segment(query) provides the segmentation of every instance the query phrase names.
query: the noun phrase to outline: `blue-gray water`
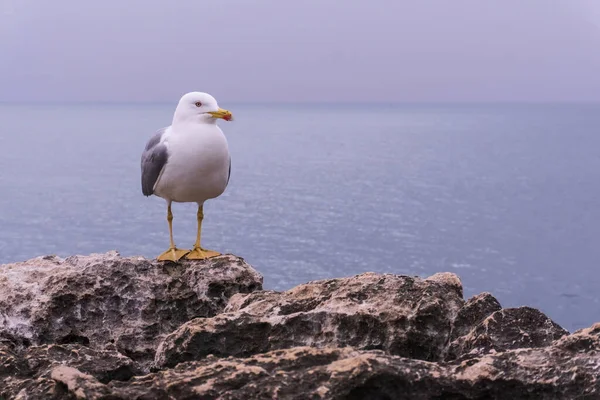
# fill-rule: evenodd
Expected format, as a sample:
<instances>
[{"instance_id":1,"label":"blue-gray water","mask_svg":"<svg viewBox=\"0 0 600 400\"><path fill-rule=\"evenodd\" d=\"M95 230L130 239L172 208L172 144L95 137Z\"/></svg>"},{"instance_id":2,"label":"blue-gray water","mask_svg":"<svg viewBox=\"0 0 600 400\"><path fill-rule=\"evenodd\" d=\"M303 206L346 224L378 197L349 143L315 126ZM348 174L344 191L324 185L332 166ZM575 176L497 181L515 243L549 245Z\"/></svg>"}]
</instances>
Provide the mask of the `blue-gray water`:
<instances>
[{"instance_id":1,"label":"blue-gray water","mask_svg":"<svg viewBox=\"0 0 600 400\"><path fill-rule=\"evenodd\" d=\"M221 104L233 111L237 121L221 124L229 140L233 163L230 186L222 197L207 203L203 238L206 247L243 256L265 276L265 288L284 289L309 280L350 275L368 271L425 276L441 271L453 271L461 276L467 296L490 290L505 307L527 305L539 308L570 331L600 320L600 106L596 105L328 105L303 106ZM171 122L173 104L161 105L0 105L0 264L47 254L85 254L116 249L122 254L154 257L168 247L164 200L144 197L140 191L139 154L152 131ZM175 205L175 241L182 247L190 247L195 237L195 206Z\"/></svg>"}]
</instances>

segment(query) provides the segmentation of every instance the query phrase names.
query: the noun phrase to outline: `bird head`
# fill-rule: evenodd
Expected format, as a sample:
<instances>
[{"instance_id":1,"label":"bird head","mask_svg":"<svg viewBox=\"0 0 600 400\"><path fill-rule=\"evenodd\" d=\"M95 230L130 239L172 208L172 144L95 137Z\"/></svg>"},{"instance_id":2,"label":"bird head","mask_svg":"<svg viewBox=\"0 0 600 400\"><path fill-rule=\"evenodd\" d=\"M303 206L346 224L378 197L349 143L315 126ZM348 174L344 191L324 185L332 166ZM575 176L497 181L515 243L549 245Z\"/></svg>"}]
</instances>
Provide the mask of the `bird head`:
<instances>
[{"instance_id":1,"label":"bird head","mask_svg":"<svg viewBox=\"0 0 600 400\"><path fill-rule=\"evenodd\" d=\"M191 92L182 96L175 111L174 121L192 121L202 123L215 123L219 118L228 121L234 120L230 111L220 108L215 98L208 93L200 92Z\"/></svg>"}]
</instances>

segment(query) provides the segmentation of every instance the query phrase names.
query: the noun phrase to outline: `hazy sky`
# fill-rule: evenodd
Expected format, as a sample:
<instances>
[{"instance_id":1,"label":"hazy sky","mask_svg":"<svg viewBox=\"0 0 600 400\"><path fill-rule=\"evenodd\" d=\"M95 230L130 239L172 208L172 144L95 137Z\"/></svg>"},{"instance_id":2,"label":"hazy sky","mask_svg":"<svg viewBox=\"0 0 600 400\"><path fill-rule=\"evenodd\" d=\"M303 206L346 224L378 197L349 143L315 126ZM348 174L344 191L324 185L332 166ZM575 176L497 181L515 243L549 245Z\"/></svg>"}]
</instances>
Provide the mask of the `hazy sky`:
<instances>
[{"instance_id":1,"label":"hazy sky","mask_svg":"<svg viewBox=\"0 0 600 400\"><path fill-rule=\"evenodd\" d=\"M600 100L600 0L177 0L0 0L0 101L174 101L187 90L208 91L220 100L235 101L550 101L577 101Z\"/></svg>"}]
</instances>

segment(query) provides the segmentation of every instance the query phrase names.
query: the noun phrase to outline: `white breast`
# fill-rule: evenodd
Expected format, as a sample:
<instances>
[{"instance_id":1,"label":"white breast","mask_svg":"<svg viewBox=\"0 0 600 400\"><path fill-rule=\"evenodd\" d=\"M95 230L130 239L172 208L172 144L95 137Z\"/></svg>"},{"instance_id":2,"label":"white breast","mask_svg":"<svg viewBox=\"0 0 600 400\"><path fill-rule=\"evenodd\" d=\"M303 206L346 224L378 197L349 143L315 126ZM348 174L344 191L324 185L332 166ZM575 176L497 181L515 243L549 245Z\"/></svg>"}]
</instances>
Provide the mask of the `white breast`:
<instances>
[{"instance_id":1,"label":"white breast","mask_svg":"<svg viewBox=\"0 0 600 400\"><path fill-rule=\"evenodd\" d=\"M169 128L163 139L169 154L168 161L155 187L155 194L175 202L194 202L201 203L222 194L226 188L229 171L229 154L227 141L221 129L215 124L193 124L195 125L175 129Z\"/></svg>"}]
</instances>

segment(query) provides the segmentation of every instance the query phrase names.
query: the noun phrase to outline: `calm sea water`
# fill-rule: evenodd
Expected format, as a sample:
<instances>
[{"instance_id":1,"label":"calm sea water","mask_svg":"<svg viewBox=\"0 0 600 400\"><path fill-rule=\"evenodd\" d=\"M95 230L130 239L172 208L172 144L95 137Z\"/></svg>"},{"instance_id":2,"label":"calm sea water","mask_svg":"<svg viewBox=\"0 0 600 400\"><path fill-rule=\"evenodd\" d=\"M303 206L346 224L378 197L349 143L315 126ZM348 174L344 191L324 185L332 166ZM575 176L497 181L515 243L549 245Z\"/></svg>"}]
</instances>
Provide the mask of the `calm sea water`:
<instances>
[{"instance_id":1,"label":"calm sea water","mask_svg":"<svg viewBox=\"0 0 600 400\"><path fill-rule=\"evenodd\" d=\"M223 196L206 204L204 232L205 247L241 255L265 275L265 288L282 290L309 280L352 275L366 271L427 276L440 271L453 271L461 276L467 296L490 290L505 307L527 305L539 308L570 331L600 320L600 105L326 105L302 106L221 104L235 113L236 122L221 124L229 140L233 163L230 185ZM139 166L141 149L154 130L170 123L174 105L1 105L0 115L0 264L47 254L69 255L118 250L124 255L156 256L169 246L164 200L141 195ZM195 205L174 205L175 240L181 247L191 247L195 238Z\"/></svg>"}]
</instances>

